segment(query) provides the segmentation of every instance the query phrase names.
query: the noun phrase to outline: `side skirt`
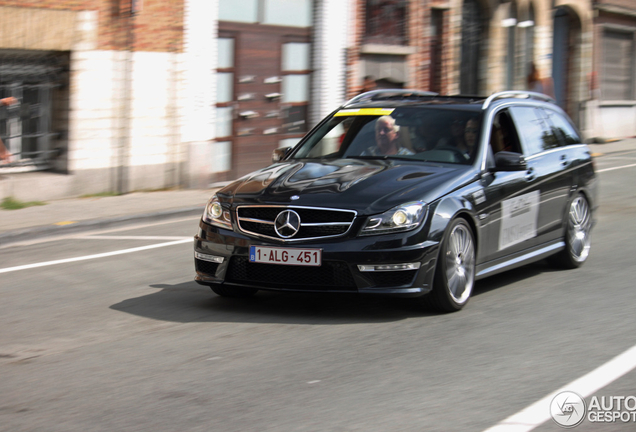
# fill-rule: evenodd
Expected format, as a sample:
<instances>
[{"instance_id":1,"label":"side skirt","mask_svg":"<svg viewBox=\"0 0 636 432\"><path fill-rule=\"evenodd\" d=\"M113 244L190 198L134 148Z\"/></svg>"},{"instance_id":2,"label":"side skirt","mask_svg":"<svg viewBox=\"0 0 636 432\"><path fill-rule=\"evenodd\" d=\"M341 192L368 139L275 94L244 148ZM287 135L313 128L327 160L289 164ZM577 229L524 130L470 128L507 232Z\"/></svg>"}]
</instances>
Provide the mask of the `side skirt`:
<instances>
[{"instance_id":1,"label":"side skirt","mask_svg":"<svg viewBox=\"0 0 636 432\"><path fill-rule=\"evenodd\" d=\"M562 239L547 244L541 245L527 251L522 252L515 256L511 256L492 261L477 265L475 279L477 280L525 265L543 259L560 251L565 247L565 243Z\"/></svg>"}]
</instances>

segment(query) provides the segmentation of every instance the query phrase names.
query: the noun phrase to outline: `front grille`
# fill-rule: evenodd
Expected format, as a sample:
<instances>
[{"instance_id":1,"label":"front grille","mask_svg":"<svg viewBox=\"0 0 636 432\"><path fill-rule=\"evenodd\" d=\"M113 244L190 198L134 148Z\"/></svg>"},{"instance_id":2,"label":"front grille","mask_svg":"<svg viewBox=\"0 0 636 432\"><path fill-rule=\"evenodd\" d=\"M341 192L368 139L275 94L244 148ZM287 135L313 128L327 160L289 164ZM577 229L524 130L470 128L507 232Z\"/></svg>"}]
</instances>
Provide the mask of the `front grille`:
<instances>
[{"instance_id":1,"label":"front grille","mask_svg":"<svg viewBox=\"0 0 636 432\"><path fill-rule=\"evenodd\" d=\"M219 265L220 264L216 263L195 259L195 267L196 271L202 273L210 275L215 275L216 272Z\"/></svg>"},{"instance_id":2,"label":"front grille","mask_svg":"<svg viewBox=\"0 0 636 432\"><path fill-rule=\"evenodd\" d=\"M302 240L341 236L348 232L356 216L356 211L347 210L286 206L242 206L237 208L237 220L239 228L244 233L286 242ZM285 209L290 209L297 213L300 219L300 226L297 233L291 238L282 238L276 233L274 224L277 217Z\"/></svg>"},{"instance_id":3,"label":"front grille","mask_svg":"<svg viewBox=\"0 0 636 432\"><path fill-rule=\"evenodd\" d=\"M412 283L413 279L417 272L417 270L409 270L405 271L376 272L370 272L365 275L370 276L374 283L374 286L379 287L392 287L405 285L409 285Z\"/></svg>"},{"instance_id":4,"label":"front grille","mask_svg":"<svg viewBox=\"0 0 636 432\"><path fill-rule=\"evenodd\" d=\"M346 263L334 261L326 261L319 267L290 266L256 263L250 263L247 257L235 257L231 258L226 276L226 282L240 283L273 288L292 288L300 290L310 290L320 288L348 291L356 291L356 286L348 266Z\"/></svg>"}]
</instances>

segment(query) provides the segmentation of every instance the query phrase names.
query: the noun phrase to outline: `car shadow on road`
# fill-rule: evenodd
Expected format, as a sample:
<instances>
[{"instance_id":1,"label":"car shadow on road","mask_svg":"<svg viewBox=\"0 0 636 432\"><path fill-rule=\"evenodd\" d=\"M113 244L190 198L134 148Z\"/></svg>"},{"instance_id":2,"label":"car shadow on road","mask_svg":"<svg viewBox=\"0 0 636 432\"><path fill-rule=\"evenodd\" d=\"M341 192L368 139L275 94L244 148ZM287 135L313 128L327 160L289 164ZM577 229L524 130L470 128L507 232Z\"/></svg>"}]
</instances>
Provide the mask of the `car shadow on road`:
<instances>
[{"instance_id":1,"label":"car shadow on road","mask_svg":"<svg viewBox=\"0 0 636 432\"><path fill-rule=\"evenodd\" d=\"M260 291L253 297L245 299L225 298L217 296L208 288L191 281L174 285L154 284L150 286L159 290L155 293L125 300L110 307L115 310L157 320L188 323L197 322L284 323L316 325L333 325L398 321L413 317L431 316L439 314L425 308L412 299L404 298L393 298L335 293L301 293Z\"/></svg>"},{"instance_id":2,"label":"car shadow on road","mask_svg":"<svg viewBox=\"0 0 636 432\"><path fill-rule=\"evenodd\" d=\"M161 284L149 285L159 291L148 295L125 300L109 307L114 310L157 320L183 323L200 322L283 323L292 324L331 325L391 322L416 317L424 317L444 315L421 305L418 299L335 293L308 293L259 291L254 297L243 299L225 298L215 295L209 288L199 285L193 281L187 281L175 285ZM507 285L547 272L555 271L543 261L510 271L477 282L473 294L477 296Z\"/></svg>"}]
</instances>

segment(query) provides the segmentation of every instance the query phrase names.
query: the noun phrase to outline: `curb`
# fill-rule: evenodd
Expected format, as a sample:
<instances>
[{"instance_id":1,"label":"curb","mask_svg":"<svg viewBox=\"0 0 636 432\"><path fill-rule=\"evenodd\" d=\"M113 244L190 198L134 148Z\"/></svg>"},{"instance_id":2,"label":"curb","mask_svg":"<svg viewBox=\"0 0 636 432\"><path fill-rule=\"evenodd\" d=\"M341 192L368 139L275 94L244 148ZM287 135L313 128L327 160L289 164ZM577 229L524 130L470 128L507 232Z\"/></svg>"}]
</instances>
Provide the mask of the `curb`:
<instances>
[{"instance_id":1,"label":"curb","mask_svg":"<svg viewBox=\"0 0 636 432\"><path fill-rule=\"evenodd\" d=\"M187 207L186 208L123 216L111 218L87 220L63 226L47 225L9 231L0 234L0 247L13 243L38 238L43 238L81 233L83 232L111 228L123 227L134 224L155 222L157 221L182 217L202 215L206 206Z\"/></svg>"}]
</instances>

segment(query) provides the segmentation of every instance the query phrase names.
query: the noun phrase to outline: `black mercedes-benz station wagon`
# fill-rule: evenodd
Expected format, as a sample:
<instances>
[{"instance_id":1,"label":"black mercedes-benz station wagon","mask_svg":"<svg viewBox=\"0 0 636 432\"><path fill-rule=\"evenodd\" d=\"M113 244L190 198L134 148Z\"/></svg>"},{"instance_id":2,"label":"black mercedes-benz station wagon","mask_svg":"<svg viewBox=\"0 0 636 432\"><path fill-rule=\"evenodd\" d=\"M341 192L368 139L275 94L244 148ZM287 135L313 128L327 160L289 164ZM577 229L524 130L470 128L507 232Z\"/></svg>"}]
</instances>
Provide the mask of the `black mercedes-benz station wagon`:
<instances>
[{"instance_id":1,"label":"black mercedes-benz station wagon","mask_svg":"<svg viewBox=\"0 0 636 432\"><path fill-rule=\"evenodd\" d=\"M195 239L196 282L210 286L216 294L229 297L251 296L259 290L360 293L409 296L443 311L456 311L465 306L478 279L545 258L565 268L579 267L588 258L594 210L597 205L597 180L590 151L565 113L546 95L512 91L494 94L488 98L453 96L407 90L377 90L357 96L324 119L294 147L275 150L273 165L243 177L219 190L208 202Z\"/></svg>"}]
</instances>

